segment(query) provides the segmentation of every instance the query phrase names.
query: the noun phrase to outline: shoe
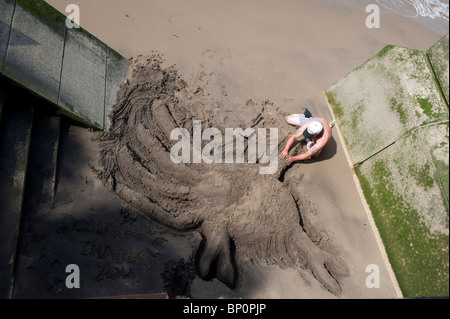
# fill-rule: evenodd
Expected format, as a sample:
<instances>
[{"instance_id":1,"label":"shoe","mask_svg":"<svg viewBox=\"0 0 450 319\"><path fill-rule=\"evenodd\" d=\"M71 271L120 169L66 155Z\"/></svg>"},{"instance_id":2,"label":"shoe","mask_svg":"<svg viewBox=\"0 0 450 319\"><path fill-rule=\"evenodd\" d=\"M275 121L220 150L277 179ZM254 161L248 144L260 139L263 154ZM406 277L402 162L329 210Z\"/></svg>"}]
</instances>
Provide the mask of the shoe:
<instances>
[{"instance_id":1,"label":"shoe","mask_svg":"<svg viewBox=\"0 0 450 319\"><path fill-rule=\"evenodd\" d=\"M304 114L306 118L311 118L312 116L312 115L308 109L306 107L305 109Z\"/></svg>"}]
</instances>

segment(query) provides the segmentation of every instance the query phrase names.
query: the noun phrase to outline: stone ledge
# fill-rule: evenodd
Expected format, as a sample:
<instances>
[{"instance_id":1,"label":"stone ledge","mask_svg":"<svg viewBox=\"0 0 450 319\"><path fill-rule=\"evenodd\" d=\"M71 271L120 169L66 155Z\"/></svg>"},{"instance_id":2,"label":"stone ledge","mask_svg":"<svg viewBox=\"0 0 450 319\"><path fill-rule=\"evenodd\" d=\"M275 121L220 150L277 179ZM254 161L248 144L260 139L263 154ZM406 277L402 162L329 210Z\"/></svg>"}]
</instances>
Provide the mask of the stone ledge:
<instances>
[{"instance_id":1,"label":"stone ledge","mask_svg":"<svg viewBox=\"0 0 450 319\"><path fill-rule=\"evenodd\" d=\"M355 169L357 181L363 192L363 197L375 221L375 231L379 233L402 292L405 297L448 296L448 257L449 201L448 194L449 172L449 108L442 89L443 78L438 79L440 72L435 70L436 65L448 65L448 55L436 54L429 58L430 51L436 51L437 45L433 46L428 53L407 48L389 45L325 91L328 104L333 114L350 166ZM442 48L442 41L448 41L448 34L438 45ZM436 61L438 55L447 61Z\"/></svg>"},{"instance_id":2,"label":"stone ledge","mask_svg":"<svg viewBox=\"0 0 450 319\"><path fill-rule=\"evenodd\" d=\"M109 115L116 101L117 94L128 70L129 61L82 28L67 28L65 23L66 17L61 13L42 0L0 0L0 74L6 77L59 107L62 115L70 117L79 122L96 129L105 130L109 129Z\"/></svg>"}]
</instances>

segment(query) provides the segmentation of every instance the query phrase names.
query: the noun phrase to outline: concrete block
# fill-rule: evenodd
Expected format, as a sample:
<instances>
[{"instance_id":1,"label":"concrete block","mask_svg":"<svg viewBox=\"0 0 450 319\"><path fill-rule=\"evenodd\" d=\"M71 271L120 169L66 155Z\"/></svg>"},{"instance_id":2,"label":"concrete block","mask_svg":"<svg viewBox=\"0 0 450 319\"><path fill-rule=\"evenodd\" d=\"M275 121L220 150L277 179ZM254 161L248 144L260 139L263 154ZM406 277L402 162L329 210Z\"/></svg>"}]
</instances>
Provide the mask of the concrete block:
<instances>
[{"instance_id":1,"label":"concrete block","mask_svg":"<svg viewBox=\"0 0 450 319\"><path fill-rule=\"evenodd\" d=\"M17 3L12 22L12 28L5 63L4 74L24 87L56 104L58 95L64 44L65 23L65 19L63 15L43 1L17 0Z\"/></svg>"},{"instance_id":2,"label":"concrete block","mask_svg":"<svg viewBox=\"0 0 450 319\"><path fill-rule=\"evenodd\" d=\"M427 52L431 63L436 75L438 81L442 89L443 94L445 97L448 104L449 100L449 34L448 34L430 48Z\"/></svg>"},{"instance_id":3,"label":"concrete block","mask_svg":"<svg viewBox=\"0 0 450 319\"><path fill-rule=\"evenodd\" d=\"M117 101L117 95L120 90L120 87L124 80L128 71L130 64L129 60L123 57L119 54L108 47L106 48L107 54L107 64L106 87L105 112L104 130L108 131L111 125L110 115Z\"/></svg>"},{"instance_id":4,"label":"concrete block","mask_svg":"<svg viewBox=\"0 0 450 319\"><path fill-rule=\"evenodd\" d=\"M95 127L99 129L103 129L104 117L106 74L106 61L107 59L104 44L81 28L66 29L67 31L61 79L60 95L58 105L71 113L87 124Z\"/></svg>"},{"instance_id":5,"label":"concrete block","mask_svg":"<svg viewBox=\"0 0 450 319\"><path fill-rule=\"evenodd\" d=\"M57 157L59 143L60 125L60 118L37 113L35 119L33 126L33 137L31 143L26 179L26 187L24 195L21 217L21 230L19 236L19 250L16 257L16 262L14 282L14 287L11 298L17 298L17 287L25 286L29 289L29 285L37 284L30 281L30 273L26 270L33 269L32 273L35 269L37 262L32 264L26 263L28 257L36 253L33 249L37 243L42 240L42 236L37 229L36 224L52 210L56 177ZM22 276L21 269L25 269L26 275Z\"/></svg>"},{"instance_id":6,"label":"concrete block","mask_svg":"<svg viewBox=\"0 0 450 319\"><path fill-rule=\"evenodd\" d=\"M2 138L0 145L0 169L2 176L0 180L0 291L0 298L8 298L12 279L16 249L20 224L20 217L22 209L26 170L30 145L32 124L33 108L26 106L21 105L10 109L4 113L5 120L0 135Z\"/></svg>"},{"instance_id":7,"label":"concrete block","mask_svg":"<svg viewBox=\"0 0 450 319\"><path fill-rule=\"evenodd\" d=\"M14 9L15 0L0 0L0 74L3 73L4 65L9 38L11 27L11 25Z\"/></svg>"},{"instance_id":8,"label":"concrete block","mask_svg":"<svg viewBox=\"0 0 450 319\"><path fill-rule=\"evenodd\" d=\"M0 69L6 76L34 93L59 106L63 115L70 117L87 125L99 129L109 129L110 123L109 114L116 101L117 93L128 69L129 61L82 28L66 28L65 21L67 17L42 0L0 0Z\"/></svg>"},{"instance_id":9,"label":"concrete block","mask_svg":"<svg viewBox=\"0 0 450 319\"><path fill-rule=\"evenodd\" d=\"M448 139L449 129L448 122L418 128L389 147L358 166L356 172L384 243L404 295L410 297L433 296L448 296L449 270L448 266L449 204L448 192L449 170L448 162L449 144Z\"/></svg>"},{"instance_id":10,"label":"concrete block","mask_svg":"<svg viewBox=\"0 0 450 319\"><path fill-rule=\"evenodd\" d=\"M415 127L448 118L448 108L442 96L440 89L425 53L421 51L388 45L385 49L329 88L325 92L330 106L345 142L352 166L359 163L391 144Z\"/></svg>"},{"instance_id":11,"label":"concrete block","mask_svg":"<svg viewBox=\"0 0 450 319\"><path fill-rule=\"evenodd\" d=\"M374 185L383 185L386 189L390 189L389 193L394 193L398 201L401 197L405 209L412 208L422 215L420 220L426 225L430 232L448 233L448 192L449 160L448 155L449 149L448 136L449 130L448 123L442 123L417 128L408 135L400 139L395 143L358 166L358 170ZM378 164L382 165L388 173L383 175L377 175L375 166ZM387 201L379 197L379 203L381 204ZM382 194L374 193L370 195L375 197ZM396 208L391 206L386 208L392 210Z\"/></svg>"}]
</instances>

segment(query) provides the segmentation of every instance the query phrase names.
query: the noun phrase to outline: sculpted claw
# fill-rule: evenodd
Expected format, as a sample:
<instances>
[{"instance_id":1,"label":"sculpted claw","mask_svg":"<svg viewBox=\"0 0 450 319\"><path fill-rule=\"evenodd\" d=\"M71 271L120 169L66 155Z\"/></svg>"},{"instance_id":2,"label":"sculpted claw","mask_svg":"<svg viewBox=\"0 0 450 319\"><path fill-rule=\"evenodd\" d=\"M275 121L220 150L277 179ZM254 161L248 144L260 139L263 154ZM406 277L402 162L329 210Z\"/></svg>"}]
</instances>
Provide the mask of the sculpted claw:
<instances>
[{"instance_id":1,"label":"sculpted claw","mask_svg":"<svg viewBox=\"0 0 450 319\"><path fill-rule=\"evenodd\" d=\"M225 228L215 227L214 229L211 225L205 224L202 227L202 233L204 237L204 248L199 249L197 265L198 265L198 271L201 278L205 279L216 278L232 289L235 285L236 273L231 252L231 240L228 233Z\"/></svg>"}]
</instances>

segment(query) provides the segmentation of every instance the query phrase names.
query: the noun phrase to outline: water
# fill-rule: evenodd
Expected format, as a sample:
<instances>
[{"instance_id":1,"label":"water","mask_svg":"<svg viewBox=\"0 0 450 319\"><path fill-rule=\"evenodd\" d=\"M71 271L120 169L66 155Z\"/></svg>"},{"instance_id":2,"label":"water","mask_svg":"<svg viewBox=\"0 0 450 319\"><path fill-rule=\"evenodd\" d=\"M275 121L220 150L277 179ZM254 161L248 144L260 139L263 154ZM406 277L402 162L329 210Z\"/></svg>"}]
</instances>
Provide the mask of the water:
<instances>
[{"instance_id":1,"label":"water","mask_svg":"<svg viewBox=\"0 0 450 319\"><path fill-rule=\"evenodd\" d=\"M443 18L449 21L449 0L376 0L379 4L404 16L409 17L416 17L420 16L432 18L432 19L439 18Z\"/></svg>"}]
</instances>

